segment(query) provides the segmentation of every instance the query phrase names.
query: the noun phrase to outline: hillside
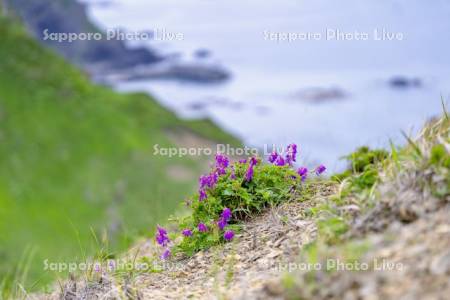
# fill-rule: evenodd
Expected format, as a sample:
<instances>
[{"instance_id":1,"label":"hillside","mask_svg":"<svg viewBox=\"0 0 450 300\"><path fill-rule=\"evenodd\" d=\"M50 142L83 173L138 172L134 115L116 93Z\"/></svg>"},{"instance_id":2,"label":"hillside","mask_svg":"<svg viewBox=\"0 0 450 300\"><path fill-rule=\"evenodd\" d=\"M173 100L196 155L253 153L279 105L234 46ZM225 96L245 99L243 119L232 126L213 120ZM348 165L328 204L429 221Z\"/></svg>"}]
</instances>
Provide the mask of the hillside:
<instances>
[{"instance_id":1,"label":"hillside","mask_svg":"<svg viewBox=\"0 0 450 300\"><path fill-rule=\"evenodd\" d=\"M110 270L100 261L100 267L93 272L79 273L79 277L68 280L52 294L34 296L38 299L250 299L445 299L450 292L450 218L450 120L445 116L426 125L416 139L407 138L409 144L402 148L393 146L390 152L382 150L370 150L364 147L348 156L349 169L328 179L314 177L296 182L289 197L249 218L240 219L240 209L233 209L226 217L237 234L211 247L202 244L201 249L191 255L178 250L195 241L212 241L217 231L212 221L205 230L200 227L180 236L176 233L187 224L184 218L167 227L169 234L161 227L157 229L156 240L143 240L122 257L126 262L151 264L147 270ZM253 192L250 203L243 198L239 205L242 209L272 201L285 180L273 184L273 180L261 181L268 176L287 174L295 177L288 166L279 164L272 165L258 161L251 179L237 186L228 182L240 179L239 163L233 163L232 176L225 172L202 203L192 204L194 220L202 212L214 217L217 212L209 213L218 203L229 206L240 197L223 186L256 191L260 189L272 193L272 197L266 200ZM166 247L166 240L172 251L172 256L160 258L161 246ZM298 174L306 174L300 168ZM222 157L216 162L224 162ZM225 209L221 216L225 218Z\"/></svg>"},{"instance_id":2,"label":"hillside","mask_svg":"<svg viewBox=\"0 0 450 300\"><path fill-rule=\"evenodd\" d=\"M87 17L85 5L77 1L71 0L36 0L32 1L22 0L4 0L3 3L8 9L8 14L15 14L19 16L29 30L37 40L61 54L68 60L89 70L95 71L94 65L98 68L101 66L103 72L108 71L128 68L143 64L152 64L160 61L164 59L152 50L141 47L132 49L126 46L122 41L108 40L104 39L100 40L76 40L69 43L53 41L49 39L45 40L45 36L44 31L46 30L50 33L64 33L101 32Z\"/></svg>"},{"instance_id":3,"label":"hillside","mask_svg":"<svg viewBox=\"0 0 450 300\"><path fill-rule=\"evenodd\" d=\"M0 8L7 12L11 16L17 16L38 42L62 55L65 59L86 71L94 81L113 85L119 80L156 79L172 80L205 84L213 84L223 82L229 79L231 75L229 71L218 65L214 64L205 65L201 61L184 63L147 46L129 45L133 42L117 37L110 37L108 31L115 28L101 28L88 17L88 4L75 0L2 0L0 4ZM59 35L72 35L78 34L80 38L67 39ZM90 38L84 35L97 35ZM60 40L54 37L59 36Z\"/></svg>"},{"instance_id":4,"label":"hillside","mask_svg":"<svg viewBox=\"0 0 450 300\"><path fill-rule=\"evenodd\" d=\"M207 120L183 121L157 104L155 100L143 94L118 94L105 87L93 85L84 74L57 55L36 43L16 21L0 17L0 135L0 276L6 283L13 277L27 275L26 288L41 286L51 281L54 275L44 271L44 261L77 261L94 254L94 250L103 249L109 253L125 248L136 235L148 235L148 229L177 208L179 199L193 189L195 178L187 176L175 181L168 171L172 169L196 173L199 169L199 161L153 156L153 145L173 146L173 140L167 133L185 132L209 141L236 144L236 140L223 132Z\"/></svg>"}]
</instances>

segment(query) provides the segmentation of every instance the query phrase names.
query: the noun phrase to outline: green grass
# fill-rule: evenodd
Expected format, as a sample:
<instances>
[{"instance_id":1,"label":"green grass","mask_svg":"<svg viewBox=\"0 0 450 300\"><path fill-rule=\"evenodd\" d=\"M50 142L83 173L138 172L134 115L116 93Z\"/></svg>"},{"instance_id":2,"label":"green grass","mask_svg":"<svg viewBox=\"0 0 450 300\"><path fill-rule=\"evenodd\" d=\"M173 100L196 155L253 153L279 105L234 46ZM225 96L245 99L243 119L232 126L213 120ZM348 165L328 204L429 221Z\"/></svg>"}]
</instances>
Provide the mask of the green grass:
<instances>
[{"instance_id":1,"label":"green grass","mask_svg":"<svg viewBox=\"0 0 450 300\"><path fill-rule=\"evenodd\" d=\"M12 278L25 249L33 249L34 256L30 262L26 289L35 283L40 286L51 281L54 275L43 271L43 260L55 261L80 260L86 255L91 255L98 247L91 231L102 241L107 239L111 250L125 249L136 235L149 234L154 225L176 209L183 196L191 192L196 179L174 183L166 174L165 169L172 164L181 165L197 171L199 167L193 160L152 156L153 144L174 147L164 133L184 127L203 137L224 143L239 144L236 140L223 132L207 120L189 122L180 120L157 104L153 99L143 94L118 94L105 87L93 85L86 75L34 41L16 21L0 17L0 163L0 278L5 278L9 274ZM117 232L109 231L111 218L122 224Z\"/></svg>"}]
</instances>

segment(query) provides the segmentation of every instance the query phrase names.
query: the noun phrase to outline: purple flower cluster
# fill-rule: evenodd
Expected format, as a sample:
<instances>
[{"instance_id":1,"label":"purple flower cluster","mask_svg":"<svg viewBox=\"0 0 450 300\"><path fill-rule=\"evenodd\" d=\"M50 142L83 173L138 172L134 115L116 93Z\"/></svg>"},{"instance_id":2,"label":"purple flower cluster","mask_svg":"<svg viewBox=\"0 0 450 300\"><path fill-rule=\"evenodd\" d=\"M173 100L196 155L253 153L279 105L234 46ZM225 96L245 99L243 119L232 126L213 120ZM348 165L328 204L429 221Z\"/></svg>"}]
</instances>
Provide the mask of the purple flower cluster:
<instances>
[{"instance_id":1,"label":"purple flower cluster","mask_svg":"<svg viewBox=\"0 0 450 300\"><path fill-rule=\"evenodd\" d=\"M245 168L245 164L248 164L244 177L245 182L251 182L254 178L255 167L259 162L256 157L252 157L247 160L240 160L239 163L242 167L236 163L230 166L230 161L228 157L219 153L215 155L215 164L212 166L212 170L209 174L200 176L198 193L200 202L206 200L210 191L215 188L220 176L227 174L227 170L229 167L229 176L221 179L235 180L237 176L242 176L241 172L241 168ZM296 174L291 169L297 158L297 144L290 144L287 148L286 155L281 155L275 151L268 156L268 161L275 166L288 166L289 169L287 174L296 181L300 177L302 182L306 180L309 174L308 168L303 166L297 169ZM235 233L227 227L232 217L232 212L230 208L225 207L217 220L217 226L223 233L223 240L228 241L233 240ZM155 237L156 241L162 248L161 259L166 259L171 256L171 252L170 248L171 242L165 229L157 225L157 232ZM210 223L203 223L201 222L197 224L197 229L184 228L181 233L185 238L191 238L199 233L206 233L211 230L208 226L214 226ZM318 177L326 171L326 167L322 164L313 170Z\"/></svg>"},{"instance_id":2,"label":"purple flower cluster","mask_svg":"<svg viewBox=\"0 0 450 300\"><path fill-rule=\"evenodd\" d=\"M326 171L326 167L322 164L318 166L315 170L315 171L317 175L318 176L325 172Z\"/></svg>"},{"instance_id":3,"label":"purple flower cluster","mask_svg":"<svg viewBox=\"0 0 450 300\"><path fill-rule=\"evenodd\" d=\"M286 162L287 164L292 165L293 162L296 162L297 149L297 145L295 144L291 144L287 146Z\"/></svg>"},{"instance_id":4,"label":"purple flower cluster","mask_svg":"<svg viewBox=\"0 0 450 300\"><path fill-rule=\"evenodd\" d=\"M218 221L217 224L220 230L224 230L232 216L232 213L230 209L228 208L224 208ZM234 232L231 230L227 230L224 234L224 238L226 241L230 241L232 240L234 236Z\"/></svg>"},{"instance_id":5,"label":"purple flower cluster","mask_svg":"<svg viewBox=\"0 0 450 300\"><path fill-rule=\"evenodd\" d=\"M268 158L268 161L273 164L277 166L293 165L293 162L296 162L297 150L297 145L295 144L289 144L287 148L287 152L285 157L279 154L275 151L270 154Z\"/></svg>"},{"instance_id":6,"label":"purple flower cluster","mask_svg":"<svg viewBox=\"0 0 450 300\"><path fill-rule=\"evenodd\" d=\"M297 171L298 175L300 176L302 181L305 181L307 177L308 173L308 169L305 167L300 167Z\"/></svg>"},{"instance_id":7,"label":"purple flower cluster","mask_svg":"<svg viewBox=\"0 0 450 300\"><path fill-rule=\"evenodd\" d=\"M277 166L284 166L286 163L283 157L282 156L278 156L274 163Z\"/></svg>"},{"instance_id":8,"label":"purple flower cluster","mask_svg":"<svg viewBox=\"0 0 450 300\"><path fill-rule=\"evenodd\" d=\"M226 241L230 241L232 240L234 236L234 232L231 230L229 230L225 232L223 236Z\"/></svg>"},{"instance_id":9,"label":"purple flower cluster","mask_svg":"<svg viewBox=\"0 0 450 300\"><path fill-rule=\"evenodd\" d=\"M199 189L199 200L200 202L206 199L207 198L207 194L205 190L203 189Z\"/></svg>"},{"instance_id":10,"label":"purple flower cluster","mask_svg":"<svg viewBox=\"0 0 450 300\"><path fill-rule=\"evenodd\" d=\"M170 258L171 252L169 248L166 248L163 252L161 256L159 257L163 260L166 260L169 256Z\"/></svg>"},{"instance_id":11,"label":"purple flower cluster","mask_svg":"<svg viewBox=\"0 0 450 300\"><path fill-rule=\"evenodd\" d=\"M288 165L292 166L293 163L296 162L297 150L297 144L290 144L287 148L287 152L285 157L279 154L275 151L270 154L267 161L274 165L279 166L283 166ZM301 167L297 170L297 174L301 177L301 181L305 181L308 175L308 169L305 167ZM315 170L316 175L318 176L326 171L326 167L321 164Z\"/></svg>"},{"instance_id":12,"label":"purple flower cluster","mask_svg":"<svg viewBox=\"0 0 450 300\"><path fill-rule=\"evenodd\" d=\"M168 242L170 242L170 240L167 235L167 231L163 228L158 225L157 228L157 233L155 238L158 244L164 247L167 246Z\"/></svg>"},{"instance_id":13,"label":"purple flower cluster","mask_svg":"<svg viewBox=\"0 0 450 300\"><path fill-rule=\"evenodd\" d=\"M258 163L257 159L254 157L252 157L249 162L249 166L246 172L245 176L245 180L248 182L249 182L253 179L254 169L253 171L254 166Z\"/></svg>"},{"instance_id":14,"label":"purple flower cluster","mask_svg":"<svg viewBox=\"0 0 450 300\"><path fill-rule=\"evenodd\" d=\"M253 166L251 165L250 164L246 172L245 176L245 180L249 182L253 179L254 169L253 171Z\"/></svg>"},{"instance_id":15,"label":"purple flower cluster","mask_svg":"<svg viewBox=\"0 0 450 300\"><path fill-rule=\"evenodd\" d=\"M166 230L158 225L157 228L157 233L155 238L157 243L161 246L162 246L164 250L161 256L161 259L167 259L171 254L169 247L168 249L168 244L170 241L169 236L168 238L167 232Z\"/></svg>"},{"instance_id":16,"label":"purple flower cluster","mask_svg":"<svg viewBox=\"0 0 450 300\"><path fill-rule=\"evenodd\" d=\"M213 171L209 174L200 176L199 181L199 201L204 201L207 197L206 188L213 189L218 180L219 176L226 174L226 170L229 165L229 158L225 155L217 153L215 157L215 166ZM235 173L232 171L232 175Z\"/></svg>"},{"instance_id":17,"label":"purple flower cluster","mask_svg":"<svg viewBox=\"0 0 450 300\"><path fill-rule=\"evenodd\" d=\"M221 217L227 221L229 221L231 219L232 213L230 209L228 208L224 208L223 213L222 211Z\"/></svg>"},{"instance_id":18,"label":"purple flower cluster","mask_svg":"<svg viewBox=\"0 0 450 300\"><path fill-rule=\"evenodd\" d=\"M217 182L218 180L218 175L216 172L212 172L211 174L205 175L200 176L199 181L199 201L204 201L207 197L206 188L213 188Z\"/></svg>"},{"instance_id":19,"label":"purple flower cluster","mask_svg":"<svg viewBox=\"0 0 450 300\"><path fill-rule=\"evenodd\" d=\"M199 233L200 232L207 232L208 230L207 226L203 223L199 223L198 226Z\"/></svg>"},{"instance_id":20,"label":"purple flower cluster","mask_svg":"<svg viewBox=\"0 0 450 300\"><path fill-rule=\"evenodd\" d=\"M199 179L200 190L201 189L208 188L213 188L214 186L217 182L218 178L218 174L214 172L211 173L207 175L202 175Z\"/></svg>"},{"instance_id":21,"label":"purple flower cluster","mask_svg":"<svg viewBox=\"0 0 450 300\"><path fill-rule=\"evenodd\" d=\"M222 154L218 153L217 153L215 157L216 163L216 170L217 174L222 175L226 173L226 169L229 165L229 161L228 157Z\"/></svg>"},{"instance_id":22,"label":"purple flower cluster","mask_svg":"<svg viewBox=\"0 0 450 300\"><path fill-rule=\"evenodd\" d=\"M228 222L223 219L223 218L219 218L218 222L217 223L218 226L220 230L223 230L228 224L226 223Z\"/></svg>"},{"instance_id":23,"label":"purple flower cluster","mask_svg":"<svg viewBox=\"0 0 450 300\"><path fill-rule=\"evenodd\" d=\"M187 237L191 237L193 235L192 230L188 229L184 229L182 232L183 236Z\"/></svg>"},{"instance_id":24,"label":"purple flower cluster","mask_svg":"<svg viewBox=\"0 0 450 300\"><path fill-rule=\"evenodd\" d=\"M276 151L273 151L270 155L268 159L268 160L270 163L274 163L277 159L279 155L278 154Z\"/></svg>"},{"instance_id":25,"label":"purple flower cluster","mask_svg":"<svg viewBox=\"0 0 450 300\"><path fill-rule=\"evenodd\" d=\"M231 218L231 210L228 208L224 208L224 209L217 223L217 224L221 231L222 230L228 225L228 222Z\"/></svg>"},{"instance_id":26,"label":"purple flower cluster","mask_svg":"<svg viewBox=\"0 0 450 300\"><path fill-rule=\"evenodd\" d=\"M302 181L304 181L307 179L308 173L308 168L304 167L300 167L297 171L297 173L301 178ZM326 171L326 167L322 164L315 169L315 172L317 176L318 176L325 172Z\"/></svg>"}]
</instances>

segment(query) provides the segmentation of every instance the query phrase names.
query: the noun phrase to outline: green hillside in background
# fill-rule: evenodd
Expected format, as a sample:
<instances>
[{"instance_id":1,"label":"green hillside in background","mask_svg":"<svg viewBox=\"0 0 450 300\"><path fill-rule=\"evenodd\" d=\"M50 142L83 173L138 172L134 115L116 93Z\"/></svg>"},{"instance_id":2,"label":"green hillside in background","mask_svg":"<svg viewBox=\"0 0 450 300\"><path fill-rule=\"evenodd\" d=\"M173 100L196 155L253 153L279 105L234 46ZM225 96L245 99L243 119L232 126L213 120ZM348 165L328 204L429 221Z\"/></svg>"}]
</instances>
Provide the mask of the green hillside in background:
<instances>
[{"instance_id":1,"label":"green hillside in background","mask_svg":"<svg viewBox=\"0 0 450 300\"><path fill-rule=\"evenodd\" d=\"M196 178L173 182L166 171L171 166L182 166L197 173L199 166L194 160L171 158L153 155L153 145L173 146L165 133L169 131L189 130L198 135L219 142L237 144L236 140L224 133L208 121L183 121L157 104L152 98L143 94L118 94L108 88L92 84L86 75L34 41L18 23L0 16L0 264L0 279L14 276L15 267L24 257L29 259L28 285L40 286L51 281L53 274L43 271L45 258L52 262L80 260L99 249L94 236L101 242L107 238L113 251L124 249L136 235L148 235L153 225L175 211L183 196L192 191Z\"/></svg>"}]
</instances>

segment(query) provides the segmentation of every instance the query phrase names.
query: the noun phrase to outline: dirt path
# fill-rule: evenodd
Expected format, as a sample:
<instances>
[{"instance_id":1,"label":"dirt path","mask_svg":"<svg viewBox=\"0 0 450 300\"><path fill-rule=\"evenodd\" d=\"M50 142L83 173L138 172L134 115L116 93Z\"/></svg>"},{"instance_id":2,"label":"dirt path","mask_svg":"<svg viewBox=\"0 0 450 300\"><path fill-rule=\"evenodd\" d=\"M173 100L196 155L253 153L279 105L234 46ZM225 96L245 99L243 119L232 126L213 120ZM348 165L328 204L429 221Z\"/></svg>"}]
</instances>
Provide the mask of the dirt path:
<instances>
[{"instance_id":1,"label":"dirt path","mask_svg":"<svg viewBox=\"0 0 450 300\"><path fill-rule=\"evenodd\" d=\"M232 242L199 252L189 258L172 258L164 271L157 273L144 273L120 282L117 278L106 273L94 280L71 280L65 283L62 292L58 292L40 299L62 299L67 300L84 299L265 299L271 295L275 296L281 292L277 281L285 271L288 263L295 261L298 255L298 250L315 239L317 229L314 221L305 219L306 211L313 206L326 201L329 196L336 193L337 185L330 185L325 188L320 189L312 199L302 202L288 202L278 207L274 208L244 224L240 233L237 234ZM153 240L146 240L129 251L130 257L137 253L139 257L159 257L160 250Z\"/></svg>"},{"instance_id":2,"label":"dirt path","mask_svg":"<svg viewBox=\"0 0 450 300\"><path fill-rule=\"evenodd\" d=\"M311 204L307 202L285 204L255 219L244 225L241 233L236 236L234 242L196 254L191 258L179 262L182 267L178 270L143 276L137 279L136 285L144 299L255 299L265 292L267 285L282 274L286 264L297 256L299 248L313 240L316 235L316 224L312 221L304 221L301 217Z\"/></svg>"}]
</instances>

